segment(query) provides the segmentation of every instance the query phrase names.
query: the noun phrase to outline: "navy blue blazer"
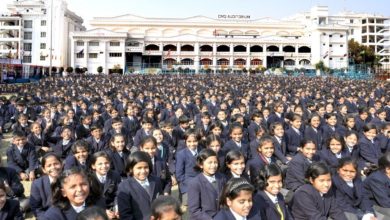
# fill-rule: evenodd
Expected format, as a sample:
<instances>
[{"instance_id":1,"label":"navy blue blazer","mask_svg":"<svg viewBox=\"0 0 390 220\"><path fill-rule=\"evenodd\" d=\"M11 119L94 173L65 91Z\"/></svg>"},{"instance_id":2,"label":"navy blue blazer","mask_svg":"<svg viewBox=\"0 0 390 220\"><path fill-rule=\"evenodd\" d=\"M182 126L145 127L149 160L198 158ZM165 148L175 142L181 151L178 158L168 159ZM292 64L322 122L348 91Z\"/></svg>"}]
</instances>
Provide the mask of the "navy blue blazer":
<instances>
[{"instance_id":1,"label":"navy blue blazer","mask_svg":"<svg viewBox=\"0 0 390 220\"><path fill-rule=\"evenodd\" d=\"M281 143L279 143L279 142L275 136L272 136L273 143L274 147L274 156L284 164L287 164L288 160L286 157L286 144L284 136L281 140Z\"/></svg>"},{"instance_id":2,"label":"navy blue blazer","mask_svg":"<svg viewBox=\"0 0 390 220\"><path fill-rule=\"evenodd\" d=\"M310 139L314 141L316 145L318 151L322 149L322 134L319 128L317 128L317 132L312 126L309 125L305 127L304 136L305 139Z\"/></svg>"},{"instance_id":3,"label":"navy blue blazer","mask_svg":"<svg viewBox=\"0 0 390 220\"><path fill-rule=\"evenodd\" d=\"M286 140L287 154L292 156L296 154L297 152L297 148L300 147L301 143L303 139L303 135L302 133L298 134L294 129L290 127L290 128L286 130L285 134Z\"/></svg>"},{"instance_id":4,"label":"navy blue blazer","mask_svg":"<svg viewBox=\"0 0 390 220\"><path fill-rule=\"evenodd\" d=\"M78 140L84 139L89 137L90 135L91 137L91 132L89 128L83 127L85 126L81 124L76 126L76 135Z\"/></svg>"},{"instance_id":5,"label":"navy blue blazer","mask_svg":"<svg viewBox=\"0 0 390 220\"><path fill-rule=\"evenodd\" d=\"M109 170L106 176L105 182L103 183L100 182L95 172L93 175L96 179L97 183L100 183L101 194L103 197L105 201L106 206L106 210L114 206L114 202L117 195L118 185L120 184L121 180L121 176L116 171L110 170Z\"/></svg>"},{"instance_id":6,"label":"navy blue blazer","mask_svg":"<svg viewBox=\"0 0 390 220\"><path fill-rule=\"evenodd\" d=\"M261 217L261 219L270 219L274 220L281 219L281 217L277 209L276 208L275 204L264 191L259 191L254 195L253 200L254 204L253 205L255 209L259 210ZM283 212L283 216L285 220L291 220L293 219L286 205L282 194L280 192L277 196L277 200L279 204L279 205Z\"/></svg>"},{"instance_id":7,"label":"navy blue blazer","mask_svg":"<svg viewBox=\"0 0 390 220\"><path fill-rule=\"evenodd\" d=\"M362 135L358 142L358 144L360 151L360 157L365 163L374 164L378 164L378 160L382 153L378 142L375 138L373 143L369 140L363 135Z\"/></svg>"},{"instance_id":8,"label":"navy blue blazer","mask_svg":"<svg viewBox=\"0 0 390 220\"><path fill-rule=\"evenodd\" d=\"M194 157L192 153L188 148L185 148L177 152L176 157L176 167L175 171L176 177L177 180L179 185L179 189L181 193L186 193L188 189L187 188L190 180L196 176L199 172L198 172L194 170L194 166L196 165L196 157Z\"/></svg>"},{"instance_id":9,"label":"navy blue blazer","mask_svg":"<svg viewBox=\"0 0 390 220\"><path fill-rule=\"evenodd\" d=\"M260 128L260 124L259 126L256 122L252 121L251 122L248 127L248 131L249 139L250 142L256 139L257 137L256 131Z\"/></svg>"},{"instance_id":10,"label":"navy blue blazer","mask_svg":"<svg viewBox=\"0 0 390 220\"><path fill-rule=\"evenodd\" d=\"M267 122L267 126L269 126L266 128L269 128L271 124L276 123L274 122L279 122L283 124L283 125L285 124L283 115L280 117L275 114L277 113L271 113L268 118Z\"/></svg>"},{"instance_id":11,"label":"navy blue blazer","mask_svg":"<svg viewBox=\"0 0 390 220\"><path fill-rule=\"evenodd\" d=\"M342 129L337 125L335 126L335 130L334 130L327 124L326 124L321 128L322 136L322 145L326 147L326 143L331 136L337 133L337 134L341 136L343 133Z\"/></svg>"},{"instance_id":12,"label":"navy blue blazer","mask_svg":"<svg viewBox=\"0 0 390 220\"><path fill-rule=\"evenodd\" d=\"M104 134L99 141L99 143L96 142L95 138L91 136L86 139L85 141L89 144L89 151L91 155L96 152L103 151L107 149L108 148L108 144L106 139L104 138Z\"/></svg>"},{"instance_id":13,"label":"navy blue blazer","mask_svg":"<svg viewBox=\"0 0 390 220\"><path fill-rule=\"evenodd\" d=\"M306 171L310 165L311 164L306 157L304 157L302 153L297 153L299 154L295 155L289 163L287 169L285 182L287 189L295 191L296 190L301 186L305 184L305 175ZM311 161L317 161L319 160L318 156L314 156Z\"/></svg>"},{"instance_id":14,"label":"navy blue blazer","mask_svg":"<svg viewBox=\"0 0 390 220\"><path fill-rule=\"evenodd\" d=\"M34 214L34 216L38 218L39 219L43 217L45 213L50 207L52 204L52 200L51 202L52 197L51 186L49 178L47 175L46 175L33 181L31 188L30 203L31 209Z\"/></svg>"},{"instance_id":15,"label":"navy blue blazer","mask_svg":"<svg viewBox=\"0 0 390 220\"><path fill-rule=\"evenodd\" d=\"M331 169L333 174L335 173L339 163L339 160L333 152L328 148L325 148L318 152L318 155L322 161L324 161ZM341 158L344 158L349 156L349 153L347 149L345 149L341 151Z\"/></svg>"},{"instance_id":16,"label":"navy blue blazer","mask_svg":"<svg viewBox=\"0 0 390 220\"><path fill-rule=\"evenodd\" d=\"M76 167L82 169L86 171L89 171L90 167L90 164L89 157L88 157L86 162L85 165L80 164L79 162L74 155L68 155L64 163L64 170L71 169L69 168Z\"/></svg>"},{"instance_id":17,"label":"navy blue blazer","mask_svg":"<svg viewBox=\"0 0 390 220\"><path fill-rule=\"evenodd\" d=\"M59 140L52 148L54 153L55 153L62 158L60 159L66 159L66 157L70 154L72 145L74 144L73 140L70 140L69 144L63 145L63 140Z\"/></svg>"},{"instance_id":18,"label":"navy blue blazer","mask_svg":"<svg viewBox=\"0 0 390 220\"><path fill-rule=\"evenodd\" d=\"M139 129L140 128L140 124L137 118L135 117L134 116L131 120L129 117L123 117L122 119L123 123L123 127L125 127L130 133L132 138L133 137L134 137Z\"/></svg>"},{"instance_id":19,"label":"navy blue blazer","mask_svg":"<svg viewBox=\"0 0 390 220\"><path fill-rule=\"evenodd\" d=\"M222 208L217 214L218 215L214 216L213 220L236 220L236 218L235 218L230 210L231 209L226 208ZM248 220L262 220L261 216L260 215L258 210L255 210L255 209L253 206L249 214L246 218Z\"/></svg>"},{"instance_id":20,"label":"navy blue blazer","mask_svg":"<svg viewBox=\"0 0 390 220\"><path fill-rule=\"evenodd\" d=\"M125 164L126 160L130 153L129 151L123 151L123 153L122 158L117 151L114 151L110 148L109 147L106 151L109 156L110 156L111 160L111 164L110 168L111 170L115 170L118 173L123 177L127 177L127 172L125 169Z\"/></svg>"},{"instance_id":21,"label":"navy blue blazer","mask_svg":"<svg viewBox=\"0 0 390 220\"><path fill-rule=\"evenodd\" d=\"M210 220L216 215L219 210L219 199L226 181L224 175L216 172L215 177L218 187L218 189L214 188L214 187L204 175L205 174L201 173L194 178L189 182L188 193L188 207L190 219L195 220Z\"/></svg>"},{"instance_id":22,"label":"navy blue blazer","mask_svg":"<svg viewBox=\"0 0 390 220\"><path fill-rule=\"evenodd\" d=\"M14 200L10 199L6 199L6 201L3 207L0 211L0 220L23 220L24 218L22 213L20 209L19 201Z\"/></svg>"},{"instance_id":23,"label":"navy blue blazer","mask_svg":"<svg viewBox=\"0 0 390 220\"><path fill-rule=\"evenodd\" d=\"M55 205L52 205L45 213L42 219L45 220L54 220L52 219L59 220L75 220L78 214L69 203L68 208L62 209ZM92 206L97 206L103 209L105 209L105 204L103 199L102 198L97 201L90 201L86 202L86 208Z\"/></svg>"},{"instance_id":24,"label":"navy blue blazer","mask_svg":"<svg viewBox=\"0 0 390 220\"><path fill-rule=\"evenodd\" d=\"M380 146L381 150L382 153L386 153L389 149L390 151L390 138L381 133L379 133L376 138L377 138L378 142Z\"/></svg>"},{"instance_id":25,"label":"navy blue blazer","mask_svg":"<svg viewBox=\"0 0 390 220\"><path fill-rule=\"evenodd\" d=\"M39 138L35 135L32 133L30 134L29 134L27 138L28 142L29 143L34 146L35 146L35 150L38 152L41 148L43 146L48 147L50 146L48 142L49 141L49 137L47 137L47 135L43 133L41 134L41 138Z\"/></svg>"},{"instance_id":26,"label":"navy blue blazer","mask_svg":"<svg viewBox=\"0 0 390 220\"><path fill-rule=\"evenodd\" d=\"M375 205L385 208L390 208L390 179L382 170L378 170L371 174L364 180L363 187L363 199L369 204L365 207L371 207Z\"/></svg>"},{"instance_id":27,"label":"navy blue blazer","mask_svg":"<svg viewBox=\"0 0 390 220\"><path fill-rule=\"evenodd\" d=\"M5 182L12 188L11 192L7 193L7 196L12 198L15 197L23 197L24 195L24 188L21 182L20 181L19 176L13 168L5 167L0 167L0 181Z\"/></svg>"},{"instance_id":28,"label":"navy blue blazer","mask_svg":"<svg viewBox=\"0 0 390 220\"><path fill-rule=\"evenodd\" d=\"M232 150L236 150L241 151L244 156L246 161L250 159L251 157L251 151L247 143L243 141L241 141L241 147L239 147L235 141L231 140L230 140L226 142L221 150L223 153L225 157L227 153Z\"/></svg>"},{"instance_id":29,"label":"navy blue blazer","mask_svg":"<svg viewBox=\"0 0 390 220\"><path fill-rule=\"evenodd\" d=\"M28 143L26 143L23 148L21 153L18 149L13 143L10 148L7 149L7 166L16 170L17 173L25 172L28 171L28 172L33 171L38 168L38 161L35 148L34 146Z\"/></svg>"},{"instance_id":30,"label":"navy blue blazer","mask_svg":"<svg viewBox=\"0 0 390 220\"><path fill-rule=\"evenodd\" d=\"M353 187L349 187L345 181L337 174L332 176L332 190L336 198L337 205L345 212L348 212L357 214L358 210L368 211L370 207L365 207L367 204L367 202L363 202L363 184L362 180L358 177L353 180Z\"/></svg>"},{"instance_id":31,"label":"navy blue blazer","mask_svg":"<svg viewBox=\"0 0 390 220\"><path fill-rule=\"evenodd\" d=\"M311 184L305 184L296 191L294 195L291 208L293 216L295 220L327 220L330 216L332 219L343 220L347 220L347 219L343 212L337 204L334 196L331 191L327 193L322 196Z\"/></svg>"},{"instance_id":32,"label":"navy blue blazer","mask_svg":"<svg viewBox=\"0 0 390 220\"><path fill-rule=\"evenodd\" d=\"M159 177L163 186L163 190L165 194L166 193L170 194L172 185L171 176L167 163L166 163L160 158L156 156L154 158L154 164L151 175L152 174L154 176Z\"/></svg>"},{"instance_id":33,"label":"navy blue blazer","mask_svg":"<svg viewBox=\"0 0 390 220\"><path fill-rule=\"evenodd\" d=\"M246 169L249 170L250 179L252 183L254 183L257 176L258 176L259 172L262 168L268 164L268 163L265 159L261 157L259 153L255 154L257 155L253 155L253 157L248 161L246 165ZM271 157L271 163L276 163L276 159L273 157Z\"/></svg>"},{"instance_id":34,"label":"navy blue blazer","mask_svg":"<svg viewBox=\"0 0 390 220\"><path fill-rule=\"evenodd\" d=\"M148 136L143 128L140 129L136 132L136 134L134 138L134 142L133 146L139 147L140 144L145 137L152 135L150 131Z\"/></svg>"},{"instance_id":35,"label":"navy blue blazer","mask_svg":"<svg viewBox=\"0 0 390 220\"><path fill-rule=\"evenodd\" d=\"M151 202L164 192L159 178L153 176L149 176L148 178L150 190L152 196L149 196L148 192L132 177L122 181L119 185L118 190L118 194L117 198L119 213L121 219L132 220L146 220L150 218L151 208Z\"/></svg>"}]
</instances>

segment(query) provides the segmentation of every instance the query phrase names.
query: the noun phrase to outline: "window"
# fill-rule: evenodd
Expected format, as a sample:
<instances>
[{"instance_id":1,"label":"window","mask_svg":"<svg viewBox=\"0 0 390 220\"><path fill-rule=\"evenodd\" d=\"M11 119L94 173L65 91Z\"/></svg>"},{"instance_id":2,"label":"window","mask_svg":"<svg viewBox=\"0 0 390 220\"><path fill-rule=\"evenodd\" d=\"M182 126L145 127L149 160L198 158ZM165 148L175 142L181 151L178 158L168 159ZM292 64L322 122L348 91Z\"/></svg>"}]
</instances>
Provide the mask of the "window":
<instances>
[{"instance_id":1,"label":"window","mask_svg":"<svg viewBox=\"0 0 390 220\"><path fill-rule=\"evenodd\" d=\"M354 35L354 29L351 29L351 30L350 34L353 35Z\"/></svg>"},{"instance_id":2,"label":"window","mask_svg":"<svg viewBox=\"0 0 390 220\"><path fill-rule=\"evenodd\" d=\"M98 56L98 54L96 53L89 53L88 59L89 58L97 58Z\"/></svg>"},{"instance_id":3,"label":"window","mask_svg":"<svg viewBox=\"0 0 390 220\"><path fill-rule=\"evenodd\" d=\"M24 28L32 28L32 20L25 20L24 23Z\"/></svg>"},{"instance_id":4,"label":"window","mask_svg":"<svg viewBox=\"0 0 390 220\"><path fill-rule=\"evenodd\" d=\"M31 63L32 57L30 56L23 56L23 63Z\"/></svg>"},{"instance_id":5,"label":"window","mask_svg":"<svg viewBox=\"0 0 390 220\"><path fill-rule=\"evenodd\" d=\"M333 58L329 58L329 60L333 60Z\"/></svg>"},{"instance_id":6,"label":"window","mask_svg":"<svg viewBox=\"0 0 390 220\"><path fill-rule=\"evenodd\" d=\"M350 19L350 22L351 24L355 22L354 21L353 19Z\"/></svg>"},{"instance_id":7,"label":"window","mask_svg":"<svg viewBox=\"0 0 390 220\"><path fill-rule=\"evenodd\" d=\"M77 41L76 44L78 46L84 46L84 42L82 41Z\"/></svg>"},{"instance_id":8,"label":"window","mask_svg":"<svg viewBox=\"0 0 390 220\"><path fill-rule=\"evenodd\" d=\"M343 35L340 35L340 38L343 38Z\"/></svg>"},{"instance_id":9,"label":"window","mask_svg":"<svg viewBox=\"0 0 390 220\"><path fill-rule=\"evenodd\" d=\"M46 20L41 20L41 26L46 26Z\"/></svg>"},{"instance_id":10,"label":"window","mask_svg":"<svg viewBox=\"0 0 390 220\"><path fill-rule=\"evenodd\" d=\"M90 43L89 41L89 46L99 46L99 42L97 41L91 41Z\"/></svg>"},{"instance_id":11,"label":"window","mask_svg":"<svg viewBox=\"0 0 390 220\"><path fill-rule=\"evenodd\" d=\"M329 47L332 47L334 45L330 44Z\"/></svg>"},{"instance_id":12,"label":"window","mask_svg":"<svg viewBox=\"0 0 390 220\"><path fill-rule=\"evenodd\" d=\"M41 38L45 38L46 36L46 32L41 32L40 34Z\"/></svg>"},{"instance_id":13,"label":"window","mask_svg":"<svg viewBox=\"0 0 390 220\"><path fill-rule=\"evenodd\" d=\"M46 56L40 56L40 61L45 61L46 60Z\"/></svg>"},{"instance_id":14,"label":"window","mask_svg":"<svg viewBox=\"0 0 390 220\"><path fill-rule=\"evenodd\" d=\"M343 43L342 45L341 43L340 47L344 47Z\"/></svg>"},{"instance_id":15,"label":"window","mask_svg":"<svg viewBox=\"0 0 390 220\"><path fill-rule=\"evenodd\" d=\"M76 53L76 58L84 58L84 53Z\"/></svg>"},{"instance_id":16,"label":"window","mask_svg":"<svg viewBox=\"0 0 390 220\"><path fill-rule=\"evenodd\" d=\"M340 61L343 61L344 59L345 58L340 58Z\"/></svg>"},{"instance_id":17,"label":"window","mask_svg":"<svg viewBox=\"0 0 390 220\"><path fill-rule=\"evenodd\" d=\"M323 42L323 46L326 46L325 42L324 44Z\"/></svg>"},{"instance_id":18,"label":"window","mask_svg":"<svg viewBox=\"0 0 390 220\"><path fill-rule=\"evenodd\" d=\"M330 39L332 36L333 35L329 35Z\"/></svg>"},{"instance_id":19,"label":"window","mask_svg":"<svg viewBox=\"0 0 390 220\"><path fill-rule=\"evenodd\" d=\"M122 53L109 53L109 57L122 57Z\"/></svg>"},{"instance_id":20,"label":"window","mask_svg":"<svg viewBox=\"0 0 390 220\"><path fill-rule=\"evenodd\" d=\"M32 51L32 43L24 43L23 46L23 50L26 51Z\"/></svg>"},{"instance_id":21,"label":"window","mask_svg":"<svg viewBox=\"0 0 390 220\"><path fill-rule=\"evenodd\" d=\"M40 49L46 49L46 43L41 43L40 45Z\"/></svg>"},{"instance_id":22,"label":"window","mask_svg":"<svg viewBox=\"0 0 390 220\"><path fill-rule=\"evenodd\" d=\"M24 32L24 40L32 40L32 32Z\"/></svg>"},{"instance_id":23,"label":"window","mask_svg":"<svg viewBox=\"0 0 390 220\"><path fill-rule=\"evenodd\" d=\"M120 46L120 42L110 42L110 46L115 47L116 46Z\"/></svg>"}]
</instances>

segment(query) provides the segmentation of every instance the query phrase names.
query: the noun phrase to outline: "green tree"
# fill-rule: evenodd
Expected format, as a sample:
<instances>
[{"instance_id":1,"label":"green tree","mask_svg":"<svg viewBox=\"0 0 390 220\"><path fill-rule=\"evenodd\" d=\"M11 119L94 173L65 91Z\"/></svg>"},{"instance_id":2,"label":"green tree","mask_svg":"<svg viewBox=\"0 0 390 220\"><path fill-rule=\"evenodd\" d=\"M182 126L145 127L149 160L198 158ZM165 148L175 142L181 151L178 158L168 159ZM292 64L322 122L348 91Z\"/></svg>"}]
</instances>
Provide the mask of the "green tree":
<instances>
[{"instance_id":1,"label":"green tree","mask_svg":"<svg viewBox=\"0 0 390 220\"><path fill-rule=\"evenodd\" d=\"M104 67L100 66L97 68L97 71L100 75L103 71L103 68Z\"/></svg>"},{"instance_id":2,"label":"green tree","mask_svg":"<svg viewBox=\"0 0 390 220\"><path fill-rule=\"evenodd\" d=\"M66 70L66 72L71 73L73 72L73 67L69 66L71 67L67 67Z\"/></svg>"},{"instance_id":3,"label":"green tree","mask_svg":"<svg viewBox=\"0 0 390 220\"><path fill-rule=\"evenodd\" d=\"M375 55L375 54L374 50L370 47L360 44L352 39L348 41L348 53L353 63L358 64L362 64L364 63L368 65L378 65L379 63L379 57Z\"/></svg>"}]
</instances>

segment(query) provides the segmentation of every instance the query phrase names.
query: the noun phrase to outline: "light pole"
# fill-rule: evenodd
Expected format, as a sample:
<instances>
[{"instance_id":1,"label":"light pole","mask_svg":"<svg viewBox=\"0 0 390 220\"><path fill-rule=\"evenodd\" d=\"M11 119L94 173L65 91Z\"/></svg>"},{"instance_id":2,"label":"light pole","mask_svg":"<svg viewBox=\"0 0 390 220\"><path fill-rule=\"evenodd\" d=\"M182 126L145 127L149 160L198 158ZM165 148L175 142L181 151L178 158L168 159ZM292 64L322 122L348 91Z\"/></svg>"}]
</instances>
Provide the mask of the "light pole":
<instances>
[{"instance_id":1,"label":"light pole","mask_svg":"<svg viewBox=\"0 0 390 220\"><path fill-rule=\"evenodd\" d=\"M50 11L50 43L49 41L50 45L49 58L49 76L52 76L52 42L53 36L52 38L53 32L52 30L53 26L53 0L51 0Z\"/></svg>"}]
</instances>

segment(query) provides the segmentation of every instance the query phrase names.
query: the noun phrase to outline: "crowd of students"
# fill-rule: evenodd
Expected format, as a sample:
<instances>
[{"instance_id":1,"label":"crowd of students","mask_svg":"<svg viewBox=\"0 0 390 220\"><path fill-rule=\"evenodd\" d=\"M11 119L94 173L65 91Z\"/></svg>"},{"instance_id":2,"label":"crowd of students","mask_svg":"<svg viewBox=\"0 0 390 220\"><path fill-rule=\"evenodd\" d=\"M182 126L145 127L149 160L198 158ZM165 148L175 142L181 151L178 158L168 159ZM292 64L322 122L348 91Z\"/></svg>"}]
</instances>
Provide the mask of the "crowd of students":
<instances>
[{"instance_id":1,"label":"crowd of students","mask_svg":"<svg viewBox=\"0 0 390 220\"><path fill-rule=\"evenodd\" d=\"M0 97L0 133L12 132L12 144L6 149L7 164L0 168L0 219L23 219L23 213L31 210L38 219L94 219L99 214L101 219L179 219L182 214L180 206L187 206L189 219L209 220L292 219L390 219L390 83L375 81L350 81L333 78L275 77L228 75L159 75L153 76L135 75L131 76L96 76L45 78L36 84L18 85L5 85L1 91L15 92L18 96ZM31 195L26 199L21 181L31 181ZM178 185L180 203L170 196L173 185Z\"/></svg>"}]
</instances>

